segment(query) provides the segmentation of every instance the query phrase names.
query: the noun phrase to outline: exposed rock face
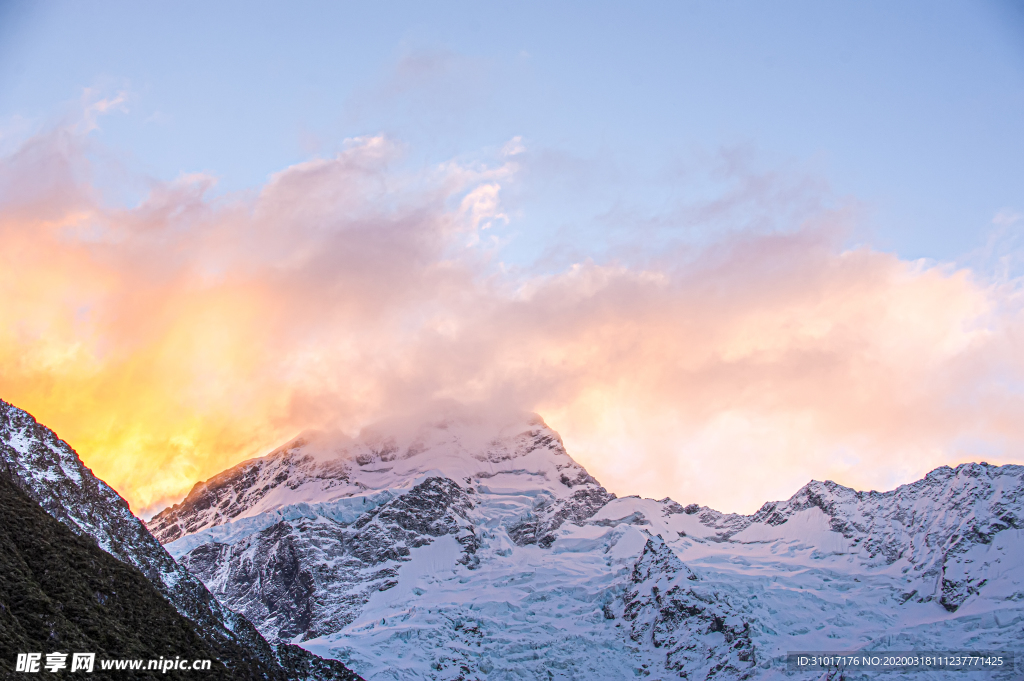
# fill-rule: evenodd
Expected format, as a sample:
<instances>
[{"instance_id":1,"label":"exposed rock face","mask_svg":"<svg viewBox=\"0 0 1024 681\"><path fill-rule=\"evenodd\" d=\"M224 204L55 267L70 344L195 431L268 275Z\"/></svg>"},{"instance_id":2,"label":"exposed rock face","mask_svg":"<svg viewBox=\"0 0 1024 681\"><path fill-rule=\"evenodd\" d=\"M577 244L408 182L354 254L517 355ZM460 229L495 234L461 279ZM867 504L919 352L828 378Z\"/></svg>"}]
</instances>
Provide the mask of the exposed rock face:
<instances>
[{"instance_id":1,"label":"exposed rock face","mask_svg":"<svg viewBox=\"0 0 1024 681\"><path fill-rule=\"evenodd\" d=\"M630 622L630 638L651 650L662 649L666 669L677 673L680 678L704 681L710 679L745 679L754 677L756 659L750 635L750 623L731 609L728 598L703 585L698 585L699 577L684 565L663 541L655 537L648 540L631 573L624 599L624 619Z\"/></svg>"},{"instance_id":2,"label":"exposed rock face","mask_svg":"<svg viewBox=\"0 0 1024 681\"><path fill-rule=\"evenodd\" d=\"M114 490L93 475L70 446L27 413L0 400L0 464L9 478L48 513L74 532L92 541L109 554L141 571L177 610L196 625L199 633L213 646L237 645L248 654L268 678L305 678L291 675L279 664L276 652L249 621L221 605L201 582L179 565L131 512L126 502Z\"/></svg>"},{"instance_id":3,"label":"exposed rock face","mask_svg":"<svg viewBox=\"0 0 1024 681\"><path fill-rule=\"evenodd\" d=\"M544 548L549 548L556 538L553 532L558 529L567 521L577 524L581 524L596 513L609 501L615 498L615 494L610 494L588 476L588 483L584 488L575 490L567 497L559 499L549 506L543 506L508 528L508 534L517 545L522 546L536 544Z\"/></svg>"},{"instance_id":4,"label":"exposed rock face","mask_svg":"<svg viewBox=\"0 0 1024 681\"><path fill-rule=\"evenodd\" d=\"M305 640L332 633L351 623L374 592L389 590L398 584L396 564L409 560L411 550L431 544L438 537L451 536L462 548L458 563L472 567L477 544L476 532L465 516L473 507L466 492L454 481L438 477L428 479L384 505L362 514L356 522L345 525L329 518L284 520L230 545L213 542L199 546L180 559L188 569L209 584L216 596L233 609L260 623L262 633L274 641Z\"/></svg>"}]
</instances>

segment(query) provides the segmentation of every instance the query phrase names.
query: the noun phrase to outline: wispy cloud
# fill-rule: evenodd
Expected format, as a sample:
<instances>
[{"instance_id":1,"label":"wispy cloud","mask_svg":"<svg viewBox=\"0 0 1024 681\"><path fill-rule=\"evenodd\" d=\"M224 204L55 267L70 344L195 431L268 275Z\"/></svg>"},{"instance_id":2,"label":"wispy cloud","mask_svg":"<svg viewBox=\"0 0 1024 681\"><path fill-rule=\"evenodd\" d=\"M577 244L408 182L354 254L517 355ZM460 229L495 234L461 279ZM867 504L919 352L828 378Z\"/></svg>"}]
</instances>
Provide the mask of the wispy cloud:
<instances>
[{"instance_id":1,"label":"wispy cloud","mask_svg":"<svg viewBox=\"0 0 1024 681\"><path fill-rule=\"evenodd\" d=\"M791 229L736 229L697 248L668 244L644 263L581 261L551 274L507 273L477 236L508 222L501 191L517 170L504 153L487 167L450 163L412 173L401 168L401 147L383 136L352 139L340 153L283 169L254 194L213 195L214 178L199 174L156 185L138 206L105 205L93 187L81 130L62 128L33 137L0 162L0 396L29 409L78 447L87 463L142 510L176 499L194 483L307 427L329 425L353 431L379 418L449 399L496 409L535 409L563 434L571 453L616 492L672 497L746 511L768 498L787 495L814 474L862 487L889 487L938 465L986 456L998 461L1019 460L1024 442L1024 354L1019 345L1024 329L1019 286L981 281L967 269L905 261L891 254L842 247L844 214L824 210ZM766 207L743 205L746 195L786 203L787 194L759 185L687 220L720 220Z\"/></svg>"},{"instance_id":2,"label":"wispy cloud","mask_svg":"<svg viewBox=\"0 0 1024 681\"><path fill-rule=\"evenodd\" d=\"M127 112L128 91L121 91L110 97L103 97L99 90L88 88L83 91L82 102L82 108L83 114L81 120L82 132L90 132L98 128L97 121L98 117L114 111Z\"/></svg>"},{"instance_id":3,"label":"wispy cloud","mask_svg":"<svg viewBox=\"0 0 1024 681\"><path fill-rule=\"evenodd\" d=\"M502 156L514 156L522 153L527 150L521 136L515 136L504 145L501 150Z\"/></svg>"}]
</instances>

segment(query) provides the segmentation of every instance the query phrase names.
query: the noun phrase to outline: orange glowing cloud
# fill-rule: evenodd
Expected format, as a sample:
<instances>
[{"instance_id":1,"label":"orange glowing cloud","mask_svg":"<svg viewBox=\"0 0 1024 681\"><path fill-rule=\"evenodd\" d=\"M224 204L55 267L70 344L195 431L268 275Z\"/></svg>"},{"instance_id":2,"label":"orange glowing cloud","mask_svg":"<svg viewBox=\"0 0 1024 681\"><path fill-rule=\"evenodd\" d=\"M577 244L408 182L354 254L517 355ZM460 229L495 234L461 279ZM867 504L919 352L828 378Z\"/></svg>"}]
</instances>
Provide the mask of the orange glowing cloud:
<instances>
[{"instance_id":1,"label":"orange glowing cloud","mask_svg":"<svg viewBox=\"0 0 1024 681\"><path fill-rule=\"evenodd\" d=\"M179 498L195 483L308 427L331 426L354 432L371 421L448 398L493 408L534 409L562 434L570 453L615 492L704 502L726 510L749 511L767 499L787 496L813 475L865 488L889 488L937 465L965 460L1021 461L1024 442L1024 327L1018 288L983 283L966 270L908 261L866 248L843 250L828 217L783 233L735 233L699 250L670 247L646 265L579 263L555 275L506 274L484 236L507 221L500 190L517 172L511 157L490 168L451 163L416 174L395 170L398 149L385 138L353 139L341 154L285 168L255 194L212 196L213 179L199 174L155 187L137 207L110 207L91 183L83 132L58 130L37 136L0 162L0 397L29 410L77 448L86 462L144 514Z\"/></svg>"}]
</instances>

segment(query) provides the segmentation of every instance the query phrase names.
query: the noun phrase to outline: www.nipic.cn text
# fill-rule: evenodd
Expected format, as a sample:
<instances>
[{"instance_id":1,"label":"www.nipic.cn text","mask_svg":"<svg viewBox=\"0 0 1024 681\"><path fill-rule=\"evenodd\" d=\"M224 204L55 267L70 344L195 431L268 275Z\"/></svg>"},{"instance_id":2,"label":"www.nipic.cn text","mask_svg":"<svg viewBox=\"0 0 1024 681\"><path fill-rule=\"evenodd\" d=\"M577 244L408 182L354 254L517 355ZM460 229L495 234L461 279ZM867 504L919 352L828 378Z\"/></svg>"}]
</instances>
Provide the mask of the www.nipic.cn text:
<instances>
[{"instance_id":1,"label":"www.nipic.cn text","mask_svg":"<svg viewBox=\"0 0 1024 681\"><path fill-rule=\"evenodd\" d=\"M206 671L211 669L212 663L211 659L183 659L179 657L174 658L144 659L96 659L96 653L69 653L56 652L47 654L37 653L18 653L16 660L15 671L25 673L55 673L66 670L73 672L91 673L97 670L110 671L118 671L151 670L166 673L170 671Z\"/></svg>"}]
</instances>

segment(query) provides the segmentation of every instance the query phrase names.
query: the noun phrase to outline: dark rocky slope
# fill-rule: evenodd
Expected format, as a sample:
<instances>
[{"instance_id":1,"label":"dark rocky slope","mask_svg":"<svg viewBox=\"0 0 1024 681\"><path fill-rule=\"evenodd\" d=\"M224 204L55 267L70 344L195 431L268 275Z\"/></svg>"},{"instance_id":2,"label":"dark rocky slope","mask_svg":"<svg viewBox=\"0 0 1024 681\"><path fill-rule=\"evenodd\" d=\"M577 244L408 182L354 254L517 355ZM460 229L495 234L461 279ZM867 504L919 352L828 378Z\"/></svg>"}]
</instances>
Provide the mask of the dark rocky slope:
<instances>
[{"instance_id":1,"label":"dark rocky slope","mask_svg":"<svg viewBox=\"0 0 1024 681\"><path fill-rule=\"evenodd\" d=\"M239 645L225 639L214 644L199 635L194 624L177 612L137 568L117 560L48 515L39 505L13 483L7 473L0 473L0 660L0 677L13 678L17 653L92 652L100 659L150 659L167 658L210 659L214 661L204 679L261 679L266 677L257 659ZM154 679L162 676L156 671L116 672L123 679ZM97 666L94 678L104 676ZM56 677L71 676L68 670Z\"/></svg>"},{"instance_id":2,"label":"dark rocky slope","mask_svg":"<svg viewBox=\"0 0 1024 681\"><path fill-rule=\"evenodd\" d=\"M176 610L195 625L197 633L214 649L237 647L253 670L262 670L256 678L307 681L347 680L359 678L340 663L322 660L300 649L294 650L271 646L248 620L220 604L202 583L176 562L131 512L126 501L88 469L70 446L26 412L0 400L0 468L10 481L41 506L43 510L70 530L122 561L138 569Z\"/></svg>"}]
</instances>

